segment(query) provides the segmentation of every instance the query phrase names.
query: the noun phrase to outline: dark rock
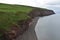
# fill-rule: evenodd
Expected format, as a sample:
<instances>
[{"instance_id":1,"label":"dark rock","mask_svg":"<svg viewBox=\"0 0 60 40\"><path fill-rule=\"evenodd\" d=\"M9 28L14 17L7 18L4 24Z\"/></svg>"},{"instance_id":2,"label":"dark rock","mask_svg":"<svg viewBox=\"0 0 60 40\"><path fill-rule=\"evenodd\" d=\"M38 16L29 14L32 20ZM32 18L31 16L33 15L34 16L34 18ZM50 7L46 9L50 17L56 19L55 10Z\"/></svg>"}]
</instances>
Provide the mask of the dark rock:
<instances>
[{"instance_id":1,"label":"dark rock","mask_svg":"<svg viewBox=\"0 0 60 40\"><path fill-rule=\"evenodd\" d=\"M54 11L46 9L33 9L28 15L33 18L36 17L48 16L54 14L55 14Z\"/></svg>"}]
</instances>

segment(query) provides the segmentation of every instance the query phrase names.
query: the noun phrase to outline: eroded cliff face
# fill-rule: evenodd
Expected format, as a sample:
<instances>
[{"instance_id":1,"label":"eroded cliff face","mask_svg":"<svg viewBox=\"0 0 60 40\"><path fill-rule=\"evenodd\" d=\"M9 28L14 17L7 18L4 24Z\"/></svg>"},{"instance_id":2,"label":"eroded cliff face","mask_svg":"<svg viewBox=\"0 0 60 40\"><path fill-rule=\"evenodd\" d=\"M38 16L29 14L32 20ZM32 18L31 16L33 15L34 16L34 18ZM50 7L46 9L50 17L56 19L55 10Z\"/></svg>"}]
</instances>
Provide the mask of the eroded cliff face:
<instances>
[{"instance_id":1,"label":"eroded cliff face","mask_svg":"<svg viewBox=\"0 0 60 40\"><path fill-rule=\"evenodd\" d=\"M27 29L28 31L28 29L30 25L31 22L32 24L32 20L36 17L41 17L48 16L56 13L53 12L55 11L49 10L45 9L47 10L43 9L39 10L41 9L34 9L27 15L31 17L30 18L26 20L22 20L18 21L18 23L17 24L21 27L18 27L15 25L12 26L10 31L6 32L5 32L4 36L6 39L7 40L14 40L19 36L23 34ZM38 19L37 18L37 20L38 20Z\"/></svg>"},{"instance_id":2,"label":"eroded cliff face","mask_svg":"<svg viewBox=\"0 0 60 40\"><path fill-rule=\"evenodd\" d=\"M33 9L28 15L32 17L32 18L37 17L49 16L50 15L55 14L53 10L43 9Z\"/></svg>"}]
</instances>

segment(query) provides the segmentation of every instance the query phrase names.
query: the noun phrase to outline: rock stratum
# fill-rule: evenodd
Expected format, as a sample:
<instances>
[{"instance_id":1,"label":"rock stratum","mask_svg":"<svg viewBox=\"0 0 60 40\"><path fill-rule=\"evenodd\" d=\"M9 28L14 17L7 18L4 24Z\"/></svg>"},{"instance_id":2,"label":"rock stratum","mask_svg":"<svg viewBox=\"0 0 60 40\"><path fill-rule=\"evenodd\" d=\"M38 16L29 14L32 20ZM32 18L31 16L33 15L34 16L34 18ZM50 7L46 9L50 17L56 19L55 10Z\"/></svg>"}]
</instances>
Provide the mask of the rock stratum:
<instances>
[{"instance_id":1,"label":"rock stratum","mask_svg":"<svg viewBox=\"0 0 60 40\"><path fill-rule=\"evenodd\" d=\"M48 9L44 9L44 8L30 7L30 6L16 5L16 6L15 5L10 5L10 4L0 4L0 14L5 16L1 16L4 17L7 16L8 18L10 18L10 16L5 15L5 13L8 13L8 15L14 14L13 13L16 13L15 16L11 16L12 17L16 18L16 17L18 18L17 16L19 16L20 19L18 19L16 24L14 23L10 25L10 27L9 28L10 30L7 29L7 30L3 29L0 28L0 32L3 33L2 36L0 38L1 38L1 40L14 40L19 37L20 35L23 35L25 31L26 32L26 30L28 30L28 29L31 23L32 23L32 21L35 17L44 17L44 16L49 16L49 15L52 15L55 14L54 11ZM16 20L15 18L12 22L14 21L15 22L14 20ZM26 17L27 14L28 18ZM2 20L4 20L4 18L3 19L1 18ZM3 6L6 6L6 7L3 7ZM13 7L14 9L12 9ZM29 12L27 12L28 10ZM2 12L3 14L1 14ZM11 14L9 14L10 12ZM22 21L21 19L23 19ZM10 19L7 19L10 20ZM7 25L9 26L8 24ZM19 8L21 8L19 9ZM8 11L8 10L10 10ZM15 10L13 11L13 10ZM23 10L21 11L21 10ZM14 11L16 11L14 12ZM4 23L4 21L3 22ZM6 22L6 23L8 23ZM15 8L14 7L15 7ZM10 9L9 8L10 8ZM15 16L16 16L16 17ZM13 19L13 18L12 19ZM5 20L6 21L6 20ZM1 22L2 23L2 22ZM3 24L2 24L3 25Z\"/></svg>"}]
</instances>

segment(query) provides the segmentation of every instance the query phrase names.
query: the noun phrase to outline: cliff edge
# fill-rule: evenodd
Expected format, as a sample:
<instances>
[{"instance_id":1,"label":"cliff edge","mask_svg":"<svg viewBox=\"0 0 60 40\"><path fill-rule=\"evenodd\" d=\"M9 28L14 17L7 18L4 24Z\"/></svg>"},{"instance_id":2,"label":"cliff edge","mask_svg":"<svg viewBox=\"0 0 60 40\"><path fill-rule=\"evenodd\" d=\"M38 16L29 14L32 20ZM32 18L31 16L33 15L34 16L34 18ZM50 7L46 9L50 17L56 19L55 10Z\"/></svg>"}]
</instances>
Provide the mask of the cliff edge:
<instances>
[{"instance_id":1,"label":"cliff edge","mask_svg":"<svg viewBox=\"0 0 60 40\"><path fill-rule=\"evenodd\" d=\"M37 17L49 16L50 15L54 14L56 13L52 10L40 8L36 8L32 10L28 15L32 17L32 18Z\"/></svg>"},{"instance_id":2,"label":"cliff edge","mask_svg":"<svg viewBox=\"0 0 60 40\"><path fill-rule=\"evenodd\" d=\"M1 34L0 38L3 40L13 40L17 38L19 36L23 34L24 34L25 31L28 30L29 27L32 22L32 20L36 17L42 17L51 15L55 14L54 11L42 8L33 7L21 5L15 5L5 4L1 4L0 2L0 36Z\"/></svg>"},{"instance_id":3,"label":"cliff edge","mask_svg":"<svg viewBox=\"0 0 60 40\"><path fill-rule=\"evenodd\" d=\"M19 36L19 38L18 36L16 40L38 40L35 32L35 27L37 22L40 16L41 17L48 16L54 14L56 14L51 10L46 10L42 9L45 11L39 10L38 12L38 8L36 12L36 9L35 9L31 11L29 15L30 17L31 15L30 23L28 19L29 28L23 33L24 34ZM48 15L48 13L49 13L49 14ZM27 29L27 26L26 27Z\"/></svg>"}]
</instances>

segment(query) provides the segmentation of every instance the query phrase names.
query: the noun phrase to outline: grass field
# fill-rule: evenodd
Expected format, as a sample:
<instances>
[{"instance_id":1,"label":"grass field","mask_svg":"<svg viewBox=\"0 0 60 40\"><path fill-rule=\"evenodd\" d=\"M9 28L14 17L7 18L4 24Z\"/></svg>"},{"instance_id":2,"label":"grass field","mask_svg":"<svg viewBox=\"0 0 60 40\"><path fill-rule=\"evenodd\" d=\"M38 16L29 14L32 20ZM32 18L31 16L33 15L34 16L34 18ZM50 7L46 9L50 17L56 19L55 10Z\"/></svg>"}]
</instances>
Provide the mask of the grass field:
<instances>
[{"instance_id":1,"label":"grass field","mask_svg":"<svg viewBox=\"0 0 60 40\"><path fill-rule=\"evenodd\" d=\"M1 4L0 2L0 11L9 12L14 12L14 13L19 11L26 12L27 13L31 11L32 7L25 6L21 5L15 5L5 4Z\"/></svg>"},{"instance_id":2,"label":"grass field","mask_svg":"<svg viewBox=\"0 0 60 40\"><path fill-rule=\"evenodd\" d=\"M8 31L11 25L13 24L17 24L17 21L29 19L27 18L31 18L28 16L28 13L32 11L34 8L34 7L25 6L21 5L17 5L5 4L0 3L0 29L7 31ZM38 8L36 8L40 10L43 8ZM2 35L1 31L0 33L0 37ZM43 9L43 10L44 10L45 9Z\"/></svg>"},{"instance_id":3,"label":"grass field","mask_svg":"<svg viewBox=\"0 0 60 40\"><path fill-rule=\"evenodd\" d=\"M11 24L17 24L15 23L19 20L24 20L28 18L30 17L27 15L27 14L34 8L25 6L18 5L14 5L4 4L0 4L0 28L7 30Z\"/></svg>"}]
</instances>

